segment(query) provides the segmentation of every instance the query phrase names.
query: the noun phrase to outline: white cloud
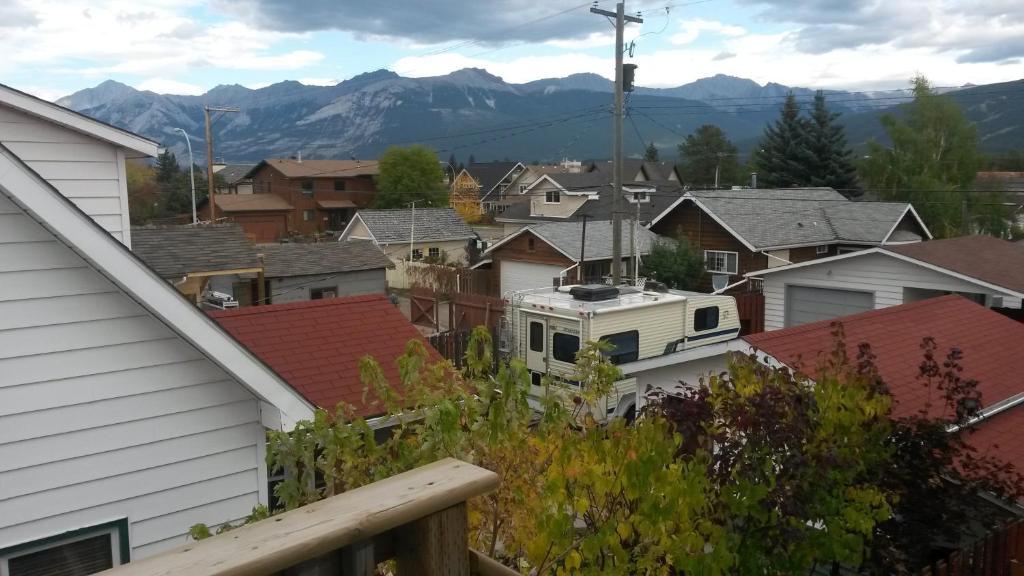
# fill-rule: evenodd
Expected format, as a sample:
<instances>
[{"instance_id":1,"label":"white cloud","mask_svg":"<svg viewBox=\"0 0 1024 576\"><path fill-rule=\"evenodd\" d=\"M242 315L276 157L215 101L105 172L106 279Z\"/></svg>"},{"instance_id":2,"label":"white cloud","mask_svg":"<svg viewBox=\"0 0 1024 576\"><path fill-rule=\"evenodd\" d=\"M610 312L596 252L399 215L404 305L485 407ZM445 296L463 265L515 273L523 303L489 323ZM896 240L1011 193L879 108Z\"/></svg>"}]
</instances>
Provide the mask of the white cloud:
<instances>
[{"instance_id":1,"label":"white cloud","mask_svg":"<svg viewBox=\"0 0 1024 576\"><path fill-rule=\"evenodd\" d=\"M340 80L332 78L299 78L298 82L308 86L333 86L339 83Z\"/></svg>"},{"instance_id":2,"label":"white cloud","mask_svg":"<svg viewBox=\"0 0 1024 576\"><path fill-rule=\"evenodd\" d=\"M669 43L675 45L684 45L692 43L700 36L701 32L711 32L718 35L726 37L736 37L745 35L748 32L743 28L739 26L725 24L721 22L701 19L692 19L680 23L680 31L669 38Z\"/></svg>"},{"instance_id":3,"label":"white cloud","mask_svg":"<svg viewBox=\"0 0 1024 576\"><path fill-rule=\"evenodd\" d=\"M164 78L150 78L134 86L138 90L147 90L163 94L188 95L201 95L206 91L201 87L196 85Z\"/></svg>"}]
</instances>

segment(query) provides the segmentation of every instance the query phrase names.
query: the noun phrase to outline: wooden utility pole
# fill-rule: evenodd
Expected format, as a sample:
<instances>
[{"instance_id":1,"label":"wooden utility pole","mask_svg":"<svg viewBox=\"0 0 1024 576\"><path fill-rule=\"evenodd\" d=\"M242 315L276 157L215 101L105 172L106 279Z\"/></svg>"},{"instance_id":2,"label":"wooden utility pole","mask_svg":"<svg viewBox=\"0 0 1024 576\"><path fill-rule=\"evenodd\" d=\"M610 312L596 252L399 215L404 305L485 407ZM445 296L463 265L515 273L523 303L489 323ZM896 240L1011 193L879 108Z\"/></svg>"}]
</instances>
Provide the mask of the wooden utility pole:
<instances>
[{"instance_id":1,"label":"wooden utility pole","mask_svg":"<svg viewBox=\"0 0 1024 576\"><path fill-rule=\"evenodd\" d=\"M615 54L616 65L615 72L613 128L613 180L612 219L612 284L618 286L621 280L622 254L622 216L621 205L622 201L623 159L623 85L624 27L626 22L643 23L642 18L625 15L624 2L617 2L615 13L594 7L589 11L613 19L616 31Z\"/></svg>"},{"instance_id":2,"label":"wooden utility pole","mask_svg":"<svg viewBox=\"0 0 1024 576\"><path fill-rule=\"evenodd\" d=\"M586 213L578 216L582 220L581 235L580 260L577 269L577 276L581 285L588 281L584 275L585 259L585 251L586 233L587 219L590 217Z\"/></svg>"},{"instance_id":3,"label":"wooden utility pole","mask_svg":"<svg viewBox=\"0 0 1024 576\"><path fill-rule=\"evenodd\" d=\"M239 112L239 108L227 107L204 106L205 131L205 135L207 151L207 181L210 221L212 225L215 221L216 216L215 201L215 189L213 165L214 165L214 145L212 133L211 111L224 112Z\"/></svg>"}]
</instances>

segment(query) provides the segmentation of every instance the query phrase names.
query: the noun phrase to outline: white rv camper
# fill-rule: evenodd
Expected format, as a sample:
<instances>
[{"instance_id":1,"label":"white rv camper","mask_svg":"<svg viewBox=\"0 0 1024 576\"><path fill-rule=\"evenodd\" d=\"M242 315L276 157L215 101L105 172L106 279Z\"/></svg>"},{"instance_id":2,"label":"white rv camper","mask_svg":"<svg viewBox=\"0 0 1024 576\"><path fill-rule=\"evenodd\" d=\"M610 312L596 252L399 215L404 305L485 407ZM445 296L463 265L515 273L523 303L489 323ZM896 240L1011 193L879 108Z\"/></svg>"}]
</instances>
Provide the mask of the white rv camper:
<instances>
[{"instance_id":1,"label":"white rv camper","mask_svg":"<svg viewBox=\"0 0 1024 576\"><path fill-rule=\"evenodd\" d=\"M593 285L584 285L525 290L511 294L506 315L506 329L500 344L509 355L523 359L532 377L531 396L538 397L543 393L542 375L550 375L570 392L577 384L571 381L576 355L583 342L602 341L612 346L607 355L628 377L616 382L614 391L598 407L591 407L592 413L600 420L615 416L633 417L636 409L638 372L629 368L632 364L658 357L679 357L678 353L697 347L735 340L741 327L733 297L687 292Z\"/></svg>"}]
</instances>

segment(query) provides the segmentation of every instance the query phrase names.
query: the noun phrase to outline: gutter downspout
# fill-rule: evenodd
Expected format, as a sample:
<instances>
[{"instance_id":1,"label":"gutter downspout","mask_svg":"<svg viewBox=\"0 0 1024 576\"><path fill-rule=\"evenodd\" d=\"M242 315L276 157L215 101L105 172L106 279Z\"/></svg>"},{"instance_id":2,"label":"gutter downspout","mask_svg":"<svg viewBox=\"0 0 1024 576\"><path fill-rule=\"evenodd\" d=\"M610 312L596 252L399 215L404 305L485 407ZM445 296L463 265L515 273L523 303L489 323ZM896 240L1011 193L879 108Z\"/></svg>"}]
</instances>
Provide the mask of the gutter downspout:
<instances>
[{"instance_id":1,"label":"gutter downspout","mask_svg":"<svg viewBox=\"0 0 1024 576\"><path fill-rule=\"evenodd\" d=\"M710 294L714 295L718 295L723 293L733 288L741 285L745 283L750 279L745 278L744 279L715 291Z\"/></svg>"},{"instance_id":2,"label":"gutter downspout","mask_svg":"<svg viewBox=\"0 0 1024 576\"><path fill-rule=\"evenodd\" d=\"M953 425L947 427L947 432L952 433L958 432L964 428L971 426L1024 403L1024 391L1001 401L996 403L989 407L982 410L975 416L963 424Z\"/></svg>"},{"instance_id":3,"label":"gutter downspout","mask_svg":"<svg viewBox=\"0 0 1024 576\"><path fill-rule=\"evenodd\" d=\"M792 262L769 253L768 251L762 250L760 253L771 259L774 259L784 263L784 265L791 265L794 263Z\"/></svg>"}]
</instances>

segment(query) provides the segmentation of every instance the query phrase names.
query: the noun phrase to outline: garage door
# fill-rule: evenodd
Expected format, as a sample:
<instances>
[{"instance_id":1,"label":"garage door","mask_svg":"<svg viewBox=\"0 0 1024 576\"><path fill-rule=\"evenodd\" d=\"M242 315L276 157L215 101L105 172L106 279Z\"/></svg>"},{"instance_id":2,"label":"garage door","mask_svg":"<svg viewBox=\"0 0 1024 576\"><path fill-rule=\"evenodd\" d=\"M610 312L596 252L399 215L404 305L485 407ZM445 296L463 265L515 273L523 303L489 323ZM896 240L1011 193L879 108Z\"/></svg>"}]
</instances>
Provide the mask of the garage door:
<instances>
[{"instance_id":1,"label":"garage door","mask_svg":"<svg viewBox=\"0 0 1024 576\"><path fill-rule=\"evenodd\" d=\"M874 298L872 293L834 289L793 286L786 286L786 327L824 320L828 320L874 309Z\"/></svg>"},{"instance_id":2,"label":"garage door","mask_svg":"<svg viewBox=\"0 0 1024 576\"><path fill-rule=\"evenodd\" d=\"M558 277L563 267L555 265L542 264L505 260L501 260L499 264L500 271L501 293L503 295L511 291L549 287L553 285L553 279Z\"/></svg>"}]
</instances>

